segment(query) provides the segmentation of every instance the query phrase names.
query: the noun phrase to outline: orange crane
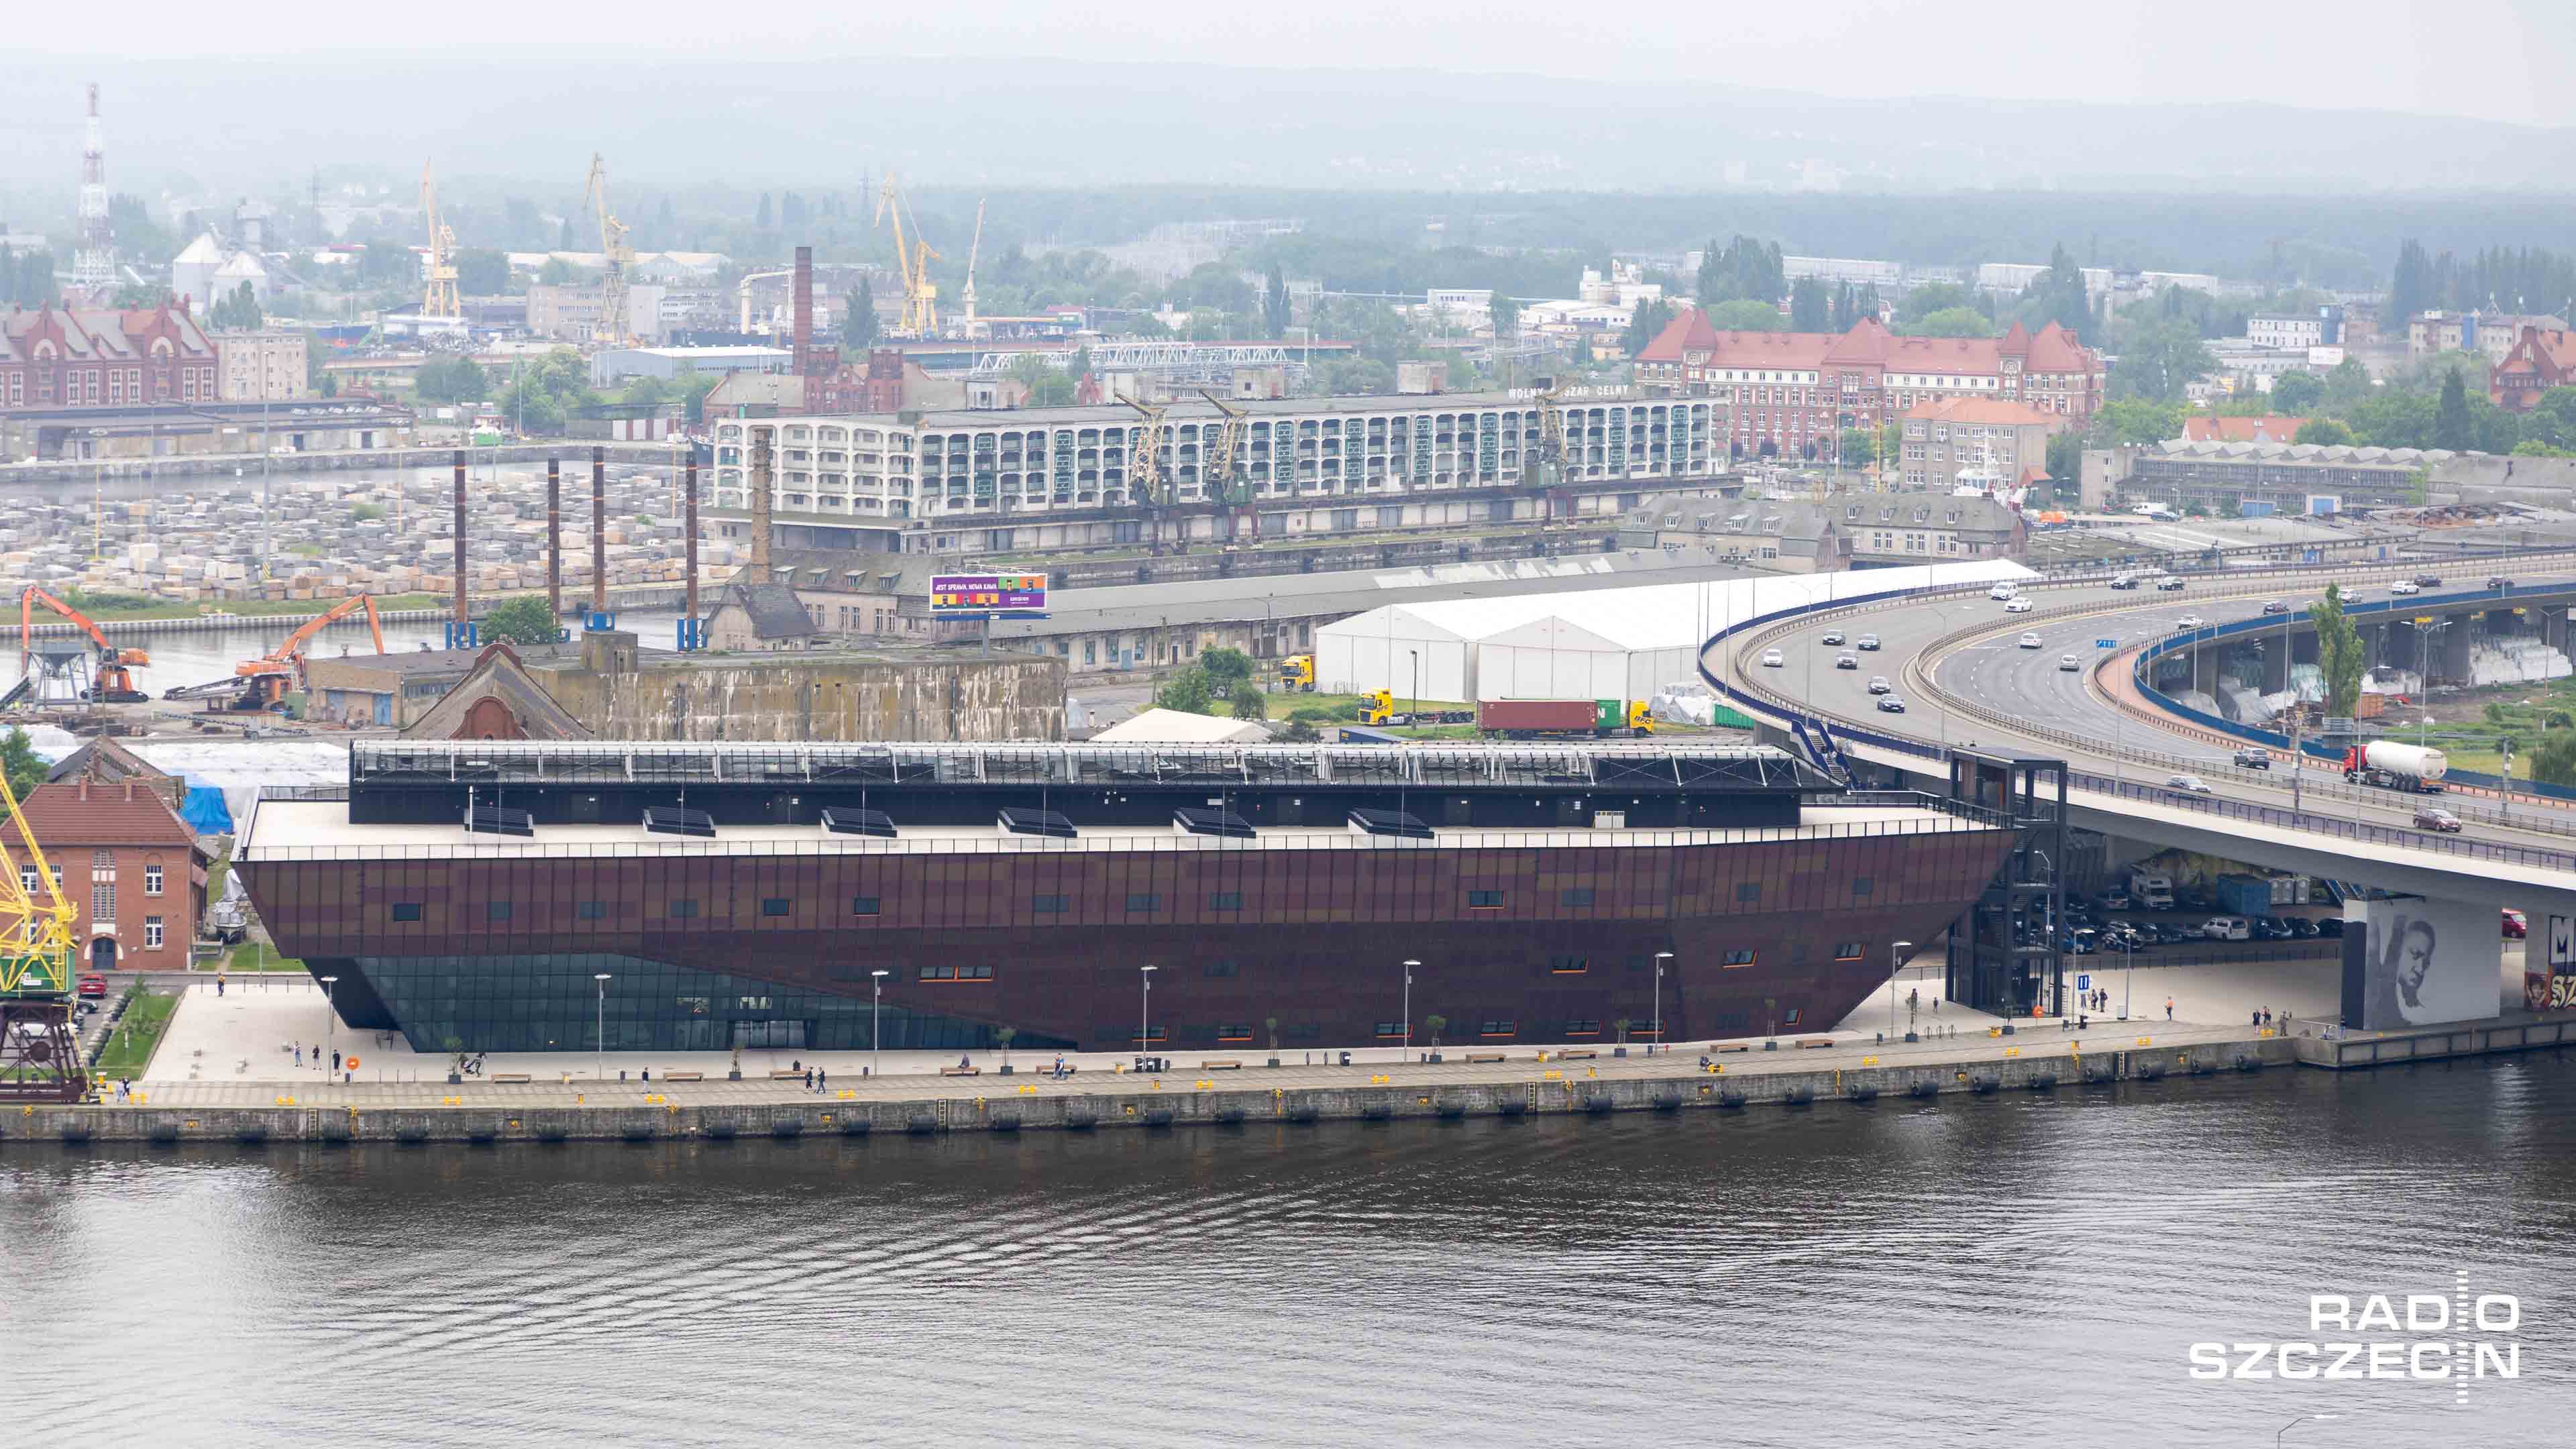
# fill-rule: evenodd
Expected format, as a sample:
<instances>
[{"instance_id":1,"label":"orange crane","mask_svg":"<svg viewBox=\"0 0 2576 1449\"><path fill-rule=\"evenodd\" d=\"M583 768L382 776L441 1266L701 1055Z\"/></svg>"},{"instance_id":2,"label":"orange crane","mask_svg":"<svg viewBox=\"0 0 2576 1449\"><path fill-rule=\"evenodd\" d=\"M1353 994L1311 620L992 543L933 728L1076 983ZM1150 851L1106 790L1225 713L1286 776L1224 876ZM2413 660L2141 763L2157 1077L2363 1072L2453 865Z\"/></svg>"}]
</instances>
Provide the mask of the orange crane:
<instances>
[{"instance_id":1,"label":"orange crane","mask_svg":"<svg viewBox=\"0 0 2576 1449\"><path fill-rule=\"evenodd\" d=\"M343 601L296 629L275 649L258 659L237 664L235 673L243 682L243 699L233 707L243 709L267 708L279 702L288 689L290 678L297 689L304 686L306 673L303 646L333 623L363 608L377 653L388 653L373 596L357 595Z\"/></svg>"},{"instance_id":2,"label":"orange crane","mask_svg":"<svg viewBox=\"0 0 2576 1449\"><path fill-rule=\"evenodd\" d=\"M129 668L149 665L148 653L140 649L120 649L111 642L99 624L41 588L30 584L22 593L22 675L28 674L34 654L33 629L35 607L40 604L83 630L95 644L97 655L93 682L84 692L84 697L95 702L135 703L149 700L149 695L136 687Z\"/></svg>"}]
</instances>

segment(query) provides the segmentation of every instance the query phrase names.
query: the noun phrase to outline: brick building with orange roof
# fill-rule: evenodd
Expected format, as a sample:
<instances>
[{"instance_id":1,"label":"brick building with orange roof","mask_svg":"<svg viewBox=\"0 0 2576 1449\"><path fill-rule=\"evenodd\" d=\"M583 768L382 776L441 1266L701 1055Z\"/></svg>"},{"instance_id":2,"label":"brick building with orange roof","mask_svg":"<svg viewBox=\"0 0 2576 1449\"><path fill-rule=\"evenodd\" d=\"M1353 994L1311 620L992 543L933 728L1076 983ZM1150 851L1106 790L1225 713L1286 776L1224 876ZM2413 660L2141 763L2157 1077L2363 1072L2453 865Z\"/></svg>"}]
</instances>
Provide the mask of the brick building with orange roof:
<instances>
[{"instance_id":1,"label":"brick building with orange roof","mask_svg":"<svg viewBox=\"0 0 2576 1449\"><path fill-rule=\"evenodd\" d=\"M66 899L77 911L72 930L77 969L182 970L189 965L191 943L205 907L208 857L168 799L149 779L104 783L82 777L39 785L20 805ZM44 898L14 824L0 822L0 834L18 860L22 886Z\"/></svg>"},{"instance_id":2,"label":"brick building with orange roof","mask_svg":"<svg viewBox=\"0 0 2576 1449\"><path fill-rule=\"evenodd\" d=\"M2576 384L2576 332L2525 325L2511 350L2490 369L2489 396L2492 405L2514 412L2529 411L2549 389Z\"/></svg>"},{"instance_id":3,"label":"brick building with orange roof","mask_svg":"<svg viewBox=\"0 0 2576 1449\"><path fill-rule=\"evenodd\" d=\"M1965 483L1998 496L2047 477L2047 440L2052 434L2078 427L2074 417L1994 397L1962 397L1914 406L1903 413L1899 448L1903 486L1947 494Z\"/></svg>"},{"instance_id":4,"label":"brick building with orange roof","mask_svg":"<svg viewBox=\"0 0 2576 1449\"><path fill-rule=\"evenodd\" d=\"M2082 428L2106 400L2106 375L2099 356L2053 322L2034 335L2017 323L2001 338L1900 337L1866 316L1844 334L1717 331L1698 308L1680 314L1636 359L1637 385L1650 396L1709 397L1728 404L1734 457L1828 457L1841 428L1872 428L1917 406L1970 397L1998 399L2065 416Z\"/></svg>"}]
</instances>

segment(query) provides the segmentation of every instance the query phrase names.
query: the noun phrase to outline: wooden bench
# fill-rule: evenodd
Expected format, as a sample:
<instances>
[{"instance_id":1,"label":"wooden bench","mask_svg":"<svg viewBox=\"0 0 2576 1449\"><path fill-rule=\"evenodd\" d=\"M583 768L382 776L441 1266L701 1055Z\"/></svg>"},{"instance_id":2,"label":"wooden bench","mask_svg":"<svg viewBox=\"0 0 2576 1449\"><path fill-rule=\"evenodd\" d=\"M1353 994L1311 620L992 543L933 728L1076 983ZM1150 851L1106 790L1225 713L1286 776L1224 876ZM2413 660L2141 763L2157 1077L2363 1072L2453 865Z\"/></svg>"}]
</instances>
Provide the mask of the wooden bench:
<instances>
[{"instance_id":1,"label":"wooden bench","mask_svg":"<svg viewBox=\"0 0 2576 1449\"><path fill-rule=\"evenodd\" d=\"M772 1069L768 1075L771 1080L794 1080L803 1081L809 1073L801 1069Z\"/></svg>"},{"instance_id":2,"label":"wooden bench","mask_svg":"<svg viewBox=\"0 0 2576 1449\"><path fill-rule=\"evenodd\" d=\"M1471 1053L1466 1055L1464 1059L1467 1064L1479 1064L1500 1063L1506 1060L1506 1054L1498 1052L1491 1053Z\"/></svg>"},{"instance_id":3,"label":"wooden bench","mask_svg":"<svg viewBox=\"0 0 2576 1449\"><path fill-rule=\"evenodd\" d=\"M1557 1059L1562 1060L1590 1060L1597 1059L1599 1053L1594 1049L1566 1049L1557 1053Z\"/></svg>"},{"instance_id":4,"label":"wooden bench","mask_svg":"<svg viewBox=\"0 0 2576 1449\"><path fill-rule=\"evenodd\" d=\"M1831 1038L1810 1038L1796 1041L1793 1045L1799 1049L1831 1049L1839 1044Z\"/></svg>"},{"instance_id":5,"label":"wooden bench","mask_svg":"<svg viewBox=\"0 0 2576 1449\"><path fill-rule=\"evenodd\" d=\"M941 1068L941 1076L946 1077L968 1077L980 1075L981 1068L951 1066Z\"/></svg>"},{"instance_id":6,"label":"wooden bench","mask_svg":"<svg viewBox=\"0 0 2576 1449\"><path fill-rule=\"evenodd\" d=\"M1241 1060L1203 1060L1199 1065L1201 1070L1240 1070L1242 1065Z\"/></svg>"},{"instance_id":7,"label":"wooden bench","mask_svg":"<svg viewBox=\"0 0 2576 1449\"><path fill-rule=\"evenodd\" d=\"M666 1073L663 1080L667 1082L699 1082L704 1080L704 1073L697 1071L672 1071Z\"/></svg>"},{"instance_id":8,"label":"wooden bench","mask_svg":"<svg viewBox=\"0 0 2576 1449\"><path fill-rule=\"evenodd\" d=\"M526 1073L495 1073L488 1079L495 1084L526 1084L532 1081L531 1075Z\"/></svg>"},{"instance_id":9,"label":"wooden bench","mask_svg":"<svg viewBox=\"0 0 2576 1449\"><path fill-rule=\"evenodd\" d=\"M1748 1052L1752 1049L1749 1043L1741 1043L1731 1045L1713 1046L1708 1049L1711 1054L1738 1052Z\"/></svg>"}]
</instances>

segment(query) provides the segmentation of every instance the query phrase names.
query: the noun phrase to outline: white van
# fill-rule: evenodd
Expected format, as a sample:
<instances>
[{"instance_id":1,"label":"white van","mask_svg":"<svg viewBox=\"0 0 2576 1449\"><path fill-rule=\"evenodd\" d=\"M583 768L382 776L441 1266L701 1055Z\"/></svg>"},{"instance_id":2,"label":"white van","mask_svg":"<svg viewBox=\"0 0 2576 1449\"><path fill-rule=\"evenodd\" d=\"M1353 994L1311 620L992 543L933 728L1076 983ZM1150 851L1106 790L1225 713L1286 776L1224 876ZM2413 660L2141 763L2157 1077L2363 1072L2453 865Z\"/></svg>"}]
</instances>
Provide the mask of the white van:
<instances>
[{"instance_id":1,"label":"white van","mask_svg":"<svg viewBox=\"0 0 2576 1449\"><path fill-rule=\"evenodd\" d=\"M1999 601L2008 601L2016 597L2017 589L2011 582L1998 582L1989 590L1989 599Z\"/></svg>"},{"instance_id":2,"label":"white van","mask_svg":"<svg viewBox=\"0 0 2576 1449\"><path fill-rule=\"evenodd\" d=\"M2247 941L2251 939L2251 924L2248 918L2240 916L2222 916L2211 918L2202 925L2200 932L2202 939L2217 941Z\"/></svg>"}]
</instances>

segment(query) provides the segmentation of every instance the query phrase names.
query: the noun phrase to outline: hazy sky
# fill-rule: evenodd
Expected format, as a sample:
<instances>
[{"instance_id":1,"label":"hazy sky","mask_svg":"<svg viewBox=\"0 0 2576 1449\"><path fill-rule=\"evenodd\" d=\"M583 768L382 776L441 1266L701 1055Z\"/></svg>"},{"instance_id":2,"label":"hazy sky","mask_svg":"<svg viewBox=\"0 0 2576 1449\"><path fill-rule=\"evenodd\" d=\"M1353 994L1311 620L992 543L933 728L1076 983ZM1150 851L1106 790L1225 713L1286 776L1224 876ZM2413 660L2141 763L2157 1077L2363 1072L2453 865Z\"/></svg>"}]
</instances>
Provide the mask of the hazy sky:
<instances>
[{"instance_id":1,"label":"hazy sky","mask_svg":"<svg viewBox=\"0 0 2576 1449\"><path fill-rule=\"evenodd\" d=\"M1552 0L1295 1L1262 5L1183 0L1118 0L1114 5L1065 5L1053 0L977 0L977 4L872 6L857 16L828 5L727 7L643 0L607 5L445 0L431 7L265 0L214 24L200 1L138 0L103 27L86 7L36 3L14 7L12 49L44 55L294 55L470 45L495 52L573 47L622 22L634 28L618 47L680 57L714 51L799 57L965 56L1206 63L1299 69L1428 68L1683 85L1699 80L1837 95L1960 95L2118 101L2268 101L2308 107L2416 111L2548 125L2576 124L2565 80L2576 68L2576 0L1852 0L1774 5L1738 0L1654 0L1595 9ZM1587 105L1611 104L1615 92L1587 90ZM854 75L852 104L865 105L864 76Z\"/></svg>"}]
</instances>

